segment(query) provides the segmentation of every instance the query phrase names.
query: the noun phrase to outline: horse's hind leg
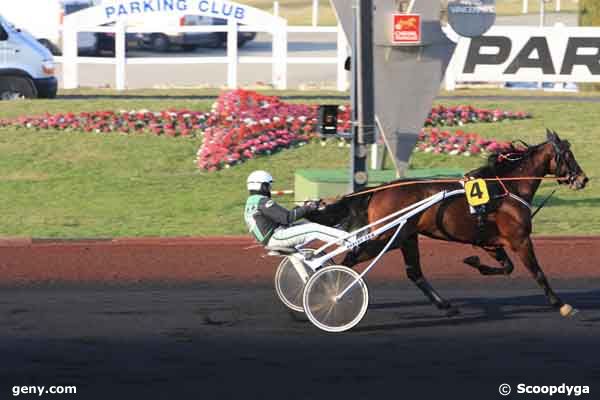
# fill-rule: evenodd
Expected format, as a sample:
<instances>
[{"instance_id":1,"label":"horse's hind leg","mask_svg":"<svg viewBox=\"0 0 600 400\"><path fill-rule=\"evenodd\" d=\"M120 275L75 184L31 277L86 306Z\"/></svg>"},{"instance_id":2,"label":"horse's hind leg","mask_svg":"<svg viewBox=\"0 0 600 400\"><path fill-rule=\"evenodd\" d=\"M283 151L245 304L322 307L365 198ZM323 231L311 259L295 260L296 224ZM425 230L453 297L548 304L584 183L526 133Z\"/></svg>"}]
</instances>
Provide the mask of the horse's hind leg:
<instances>
[{"instance_id":1,"label":"horse's hind leg","mask_svg":"<svg viewBox=\"0 0 600 400\"><path fill-rule=\"evenodd\" d=\"M441 297L425 278L422 272L420 262L420 257L418 245L418 236L416 234L403 241L401 249L403 254L406 266L406 272L408 277L430 300L434 304L440 309L446 311L447 316L452 316L459 313L458 309L452 306L448 301Z\"/></svg>"},{"instance_id":2,"label":"horse's hind leg","mask_svg":"<svg viewBox=\"0 0 600 400\"><path fill-rule=\"evenodd\" d=\"M532 243L530 237L524 239L512 244L513 250L518 253L518 254L525 266L530 272L538 284L544 291L551 304L554 308L559 309L562 316L567 317L575 315L578 311L568 304L563 303L550 286L546 277L538 263L536 256L534 252Z\"/></svg>"},{"instance_id":3,"label":"horse's hind leg","mask_svg":"<svg viewBox=\"0 0 600 400\"><path fill-rule=\"evenodd\" d=\"M501 264L501 268L495 267L491 267L481 263L478 256L472 256L464 259L463 262L468 265L478 270L483 275L509 275L514 271L514 266L503 247L498 247L496 248L483 248L487 253Z\"/></svg>"},{"instance_id":4,"label":"horse's hind leg","mask_svg":"<svg viewBox=\"0 0 600 400\"><path fill-rule=\"evenodd\" d=\"M367 242L363 243L353 250L348 252L341 263L343 265L352 268L357 264L371 259L375 257L382 251L386 244L386 241L372 240Z\"/></svg>"}]
</instances>

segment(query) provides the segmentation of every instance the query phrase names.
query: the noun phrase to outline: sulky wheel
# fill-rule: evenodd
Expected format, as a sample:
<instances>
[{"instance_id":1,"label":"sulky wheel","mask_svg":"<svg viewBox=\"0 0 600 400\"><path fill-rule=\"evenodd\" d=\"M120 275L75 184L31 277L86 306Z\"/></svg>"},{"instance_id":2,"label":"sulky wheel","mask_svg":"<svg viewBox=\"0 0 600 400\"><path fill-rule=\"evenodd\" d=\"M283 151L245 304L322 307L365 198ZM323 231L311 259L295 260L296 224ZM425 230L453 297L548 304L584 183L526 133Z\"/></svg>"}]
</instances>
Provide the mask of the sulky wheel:
<instances>
[{"instance_id":1,"label":"sulky wheel","mask_svg":"<svg viewBox=\"0 0 600 400\"><path fill-rule=\"evenodd\" d=\"M357 272L344 266L337 265L323 268L314 274L307 283L304 290L303 303L305 312L310 321L320 329L330 332L340 332L348 330L355 326L365 315L368 305L368 288ZM356 280L355 285L340 298L338 296Z\"/></svg>"},{"instance_id":2,"label":"sulky wheel","mask_svg":"<svg viewBox=\"0 0 600 400\"><path fill-rule=\"evenodd\" d=\"M281 301L289 308L294 311L300 312L304 312L302 298L305 284L314 272L300 260L292 256L285 256L277 268L274 280L276 292ZM312 253L312 249L306 249L302 253Z\"/></svg>"}]
</instances>

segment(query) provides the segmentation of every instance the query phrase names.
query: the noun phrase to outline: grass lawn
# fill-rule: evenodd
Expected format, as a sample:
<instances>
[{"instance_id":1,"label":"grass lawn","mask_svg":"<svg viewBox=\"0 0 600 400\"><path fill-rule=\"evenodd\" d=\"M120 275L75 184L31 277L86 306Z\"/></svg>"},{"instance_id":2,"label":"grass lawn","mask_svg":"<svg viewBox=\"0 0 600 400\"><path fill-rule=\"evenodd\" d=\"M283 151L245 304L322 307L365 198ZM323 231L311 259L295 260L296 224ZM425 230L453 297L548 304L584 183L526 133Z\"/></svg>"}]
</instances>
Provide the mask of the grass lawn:
<instances>
[{"instance_id":1,"label":"grass lawn","mask_svg":"<svg viewBox=\"0 0 600 400\"><path fill-rule=\"evenodd\" d=\"M496 9L497 15L522 15L523 0L497 0L496 5ZM560 0L561 12L575 13L579 11L579 5L578 0ZM528 14L539 14L540 10L540 0L529 0ZM550 0L545 6L545 13L551 13L555 12L556 0Z\"/></svg>"},{"instance_id":2,"label":"grass lawn","mask_svg":"<svg viewBox=\"0 0 600 400\"><path fill-rule=\"evenodd\" d=\"M0 226L0 236L69 237L157 236L243 234L242 209L245 198L245 178L254 169L267 169L275 173L277 189L292 188L294 170L301 168L347 167L349 152L347 148L314 144L245 163L241 166L213 173L198 172L194 164L195 154L201 143L200 139L88 134L51 131L38 132L12 129L0 129L0 210L3 217ZM568 138L581 165L591 178L597 177L600 164L594 144L600 141L600 128L597 123L598 103L534 102L525 97L520 101L496 102L475 99L469 103L479 107L529 111L536 117L531 120L493 124L472 124L466 129L499 139L522 139L531 143L544 141L544 127L554 128L563 138ZM205 98L206 92L190 97L188 92L164 92L148 91L129 93L126 98L111 97L110 93L95 97L85 91L69 92L69 97L52 101L23 101L1 104L0 117L56 112L108 109L147 109L186 108L206 110L213 101ZM574 192L561 188L547 207L536 218L535 230L539 234L600 234L600 190L593 181L584 192ZM417 153L412 160L415 167L451 167L474 168L484 161L480 158L441 156ZM296 101L306 101L299 92L285 92ZM541 195L556 187L553 183L544 183ZM458 102L450 99L444 105ZM159 95L158 99L147 96Z\"/></svg>"}]
</instances>

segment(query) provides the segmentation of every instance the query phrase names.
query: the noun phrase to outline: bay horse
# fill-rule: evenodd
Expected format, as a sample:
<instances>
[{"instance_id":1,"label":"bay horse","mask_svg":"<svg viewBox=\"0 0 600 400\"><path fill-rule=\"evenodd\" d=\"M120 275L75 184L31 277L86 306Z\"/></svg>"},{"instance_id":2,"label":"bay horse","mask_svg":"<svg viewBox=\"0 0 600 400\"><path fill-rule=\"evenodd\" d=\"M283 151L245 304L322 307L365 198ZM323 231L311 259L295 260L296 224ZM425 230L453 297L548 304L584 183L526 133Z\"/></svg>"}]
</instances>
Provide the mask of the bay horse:
<instances>
[{"instance_id":1,"label":"bay horse","mask_svg":"<svg viewBox=\"0 0 600 400\"><path fill-rule=\"evenodd\" d=\"M430 285L421 269L418 241L419 235L441 240L470 244L481 248L501 265L494 267L482 264L477 256L468 257L463 262L485 275L508 275L512 273L514 266L505 249L509 249L516 253L537 283L543 290L551 305L565 317L573 315L578 311L562 301L550 286L537 260L531 240L532 224L531 204L543 177L553 175L560 184L565 184L575 190L583 189L589 181L571 151L569 142L561 140L556 132L547 130L547 141L533 146L524 144L490 155L487 165L467 173L466 178L485 178L492 200L485 215L472 215L465 196L456 196L449 198L417 215L408 221L390 248L402 250L407 276L426 296L430 301L449 316L459 312ZM455 182L420 182L416 180L400 180L348 195L310 214L306 219L330 226L341 224L346 230L351 231L388 215L444 190L449 191L463 188L458 178ZM364 243L354 251L347 253L342 264L350 267L375 257L383 248L393 233L389 231Z\"/></svg>"}]
</instances>

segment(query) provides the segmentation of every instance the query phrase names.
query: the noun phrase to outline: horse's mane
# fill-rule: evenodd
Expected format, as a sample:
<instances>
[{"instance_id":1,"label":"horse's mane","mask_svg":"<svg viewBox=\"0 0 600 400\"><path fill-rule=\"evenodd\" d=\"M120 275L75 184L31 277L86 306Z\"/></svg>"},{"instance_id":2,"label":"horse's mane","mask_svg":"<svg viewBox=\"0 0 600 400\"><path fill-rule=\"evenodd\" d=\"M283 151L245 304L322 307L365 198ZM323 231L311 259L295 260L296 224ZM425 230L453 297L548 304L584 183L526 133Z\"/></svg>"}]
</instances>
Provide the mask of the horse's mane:
<instances>
[{"instance_id":1,"label":"horse's mane","mask_svg":"<svg viewBox=\"0 0 600 400\"><path fill-rule=\"evenodd\" d=\"M466 176L471 177L486 178L506 175L515 170L531 157L532 154L546 142L536 145L530 145L520 140L511 143L509 147L497 152L492 153L488 156L486 164L465 174Z\"/></svg>"}]
</instances>

